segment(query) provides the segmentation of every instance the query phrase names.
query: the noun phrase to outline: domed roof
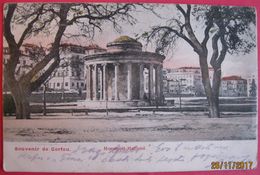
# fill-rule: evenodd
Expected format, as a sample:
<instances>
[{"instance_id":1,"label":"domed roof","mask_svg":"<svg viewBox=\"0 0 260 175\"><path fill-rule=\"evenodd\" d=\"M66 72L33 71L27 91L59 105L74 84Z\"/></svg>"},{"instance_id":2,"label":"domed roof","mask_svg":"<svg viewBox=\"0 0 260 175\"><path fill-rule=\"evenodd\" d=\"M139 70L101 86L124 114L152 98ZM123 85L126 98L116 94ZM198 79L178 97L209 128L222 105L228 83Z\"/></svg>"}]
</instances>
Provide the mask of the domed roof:
<instances>
[{"instance_id":1,"label":"domed roof","mask_svg":"<svg viewBox=\"0 0 260 175\"><path fill-rule=\"evenodd\" d=\"M124 35L125 36L121 36L113 41L114 42L118 42L122 43L123 42L138 42L138 41L128 36Z\"/></svg>"},{"instance_id":2,"label":"domed roof","mask_svg":"<svg viewBox=\"0 0 260 175\"><path fill-rule=\"evenodd\" d=\"M120 37L111 42L107 44L107 47L109 51L141 51L142 49L142 44L135 39L132 38L128 36L120 36Z\"/></svg>"}]
</instances>

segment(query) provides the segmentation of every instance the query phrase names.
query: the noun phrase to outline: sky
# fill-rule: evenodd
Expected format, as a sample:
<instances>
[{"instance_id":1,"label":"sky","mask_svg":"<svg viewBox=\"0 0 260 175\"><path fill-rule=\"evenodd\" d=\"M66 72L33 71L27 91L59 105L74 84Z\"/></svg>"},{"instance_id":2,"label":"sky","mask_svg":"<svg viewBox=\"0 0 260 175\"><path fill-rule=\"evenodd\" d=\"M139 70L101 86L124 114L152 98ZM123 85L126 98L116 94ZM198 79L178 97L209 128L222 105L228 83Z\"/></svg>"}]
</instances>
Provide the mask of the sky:
<instances>
[{"instance_id":1,"label":"sky","mask_svg":"<svg viewBox=\"0 0 260 175\"><path fill-rule=\"evenodd\" d=\"M125 35L135 38L135 34L140 34L151 29L152 26L158 25L162 25L166 24L167 19L171 17L176 17L177 12L174 5L163 5L155 11L162 17L159 18L151 12L149 12L141 8L137 8L137 11L133 15L137 20L136 24L132 26L128 24L124 23L120 23L121 27L121 32L119 33L114 30L111 24L106 23L102 26L103 32L97 32L92 40L84 38L70 39L63 38L63 42L68 42L82 45L97 44L106 49L106 44L114 40L120 36ZM257 51L255 48L250 54L246 55L231 55L227 54L225 59L222 65L222 75L227 76L236 75L244 77L257 74ZM179 39L176 44L174 49L172 49L170 53L166 54L166 58L164 62L164 68L176 68L186 66L199 66L199 61L198 56L188 44L184 40ZM52 41L51 34L48 39L46 36L31 37L27 42L40 43L42 45L46 45ZM195 27L196 33L199 39L203 37L203 28L200 28L200 24L199 24L193 20L192 23ZM147 47L143 47L143 50L150 51L154 52L155 48L152 44ZM73 27L66 30L66 32L70 33L78 30ZM15 32L18 38L21 32L18 28ZM139 40L144 45L145 45L145 41ZM211 52L209 48L209 56ZM210 47L210 41L209 44Z\"/></svg>"},{"instance_id":2,"label":"sky","mask_svg":"<svg viewBox=\"0 0 260 175\"><path fill-rule=\"evenodd\" d=\"M149 30L152 26L159 25L164 25L169 17L176 16L176 9L174 5L167 5L156 11L163 19L158 18L157 16L150 12L145 11L141 10L133 16L139 21L133 26L123 24L122 31L121 33L111 32L113 30L111 26L105 28L103 32L95 37L96 42L103 47L105 47L107 42L110 42L121 35L128 35L134 38L135 34L139 34ZM247 55L243 55L235 56L227 54L225 60L222 64L222 71L223 76L237 75L245 77L249 76L252 74L256 74L257 70L257 52L255 48L251 53ZM199 66L198 56L188 44L184 40L179 39L175 47L172 52L167 55L164 63L164 67L169 68L175 68L185 66ZM197 34L198 38L203 37L202 32L203 30L198 27L197 30L198 30ZM155 51L154 47L148 47L147 50L150 51ZM145 42L141 41L144 46ZM194 23L194 19L193 24L195 25L199 25Z\"/></svg>"}]
</instances>

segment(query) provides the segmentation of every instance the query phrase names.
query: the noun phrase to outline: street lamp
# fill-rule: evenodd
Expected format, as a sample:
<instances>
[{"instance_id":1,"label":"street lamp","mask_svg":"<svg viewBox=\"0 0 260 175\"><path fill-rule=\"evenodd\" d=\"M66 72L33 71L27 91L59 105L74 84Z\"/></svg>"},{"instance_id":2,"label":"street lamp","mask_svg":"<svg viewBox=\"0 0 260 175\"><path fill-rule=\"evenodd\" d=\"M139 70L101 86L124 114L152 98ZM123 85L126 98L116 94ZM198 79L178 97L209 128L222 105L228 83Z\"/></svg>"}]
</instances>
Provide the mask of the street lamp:
<instances>
[{"instance_id":1,"label":"street lamp","mask_svg":"<svg viewBox=\"0 0 260 175\"><path fill-rule=\"evenodd\" d=\"M46 116L46 92L47 86L45 82L43 85L43 115Z\"/></svg>"},{"instance_id":2,"label":"street lamp","mask_svg":"<svg viewBox=\"0 0 260 175\"><path fill-rule=\"evenodd\" d=\"M64 80L65 76L64 73L65 71L63 69L62 74L62 94L61 99L64 100Z\"/></svg>"},{"instance_id":3,"label":"street lamp","mask_svg":"<svg viewBox=\"0 0 260 175\"><path fill-rule=\"evenodd\" d=\"M179 107L181 111L182 105L181 107L182 103L181 99L182 95L181 97L182 94L182 90L181 92L182 88L181 90L182 86L185 86L183 85L182 85L182 81L183 81L187 80L182 78L180 80L176 80L178 84L179 98Z\"/></svg>"}]
</instances>

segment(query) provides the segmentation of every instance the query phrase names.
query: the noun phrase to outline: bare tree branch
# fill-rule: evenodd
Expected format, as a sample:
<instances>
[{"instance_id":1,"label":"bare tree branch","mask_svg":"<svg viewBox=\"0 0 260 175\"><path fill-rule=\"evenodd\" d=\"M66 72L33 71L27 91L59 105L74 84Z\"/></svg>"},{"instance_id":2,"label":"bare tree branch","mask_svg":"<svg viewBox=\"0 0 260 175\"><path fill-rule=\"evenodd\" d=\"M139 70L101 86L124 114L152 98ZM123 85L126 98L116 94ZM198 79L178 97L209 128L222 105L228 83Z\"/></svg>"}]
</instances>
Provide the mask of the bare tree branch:
<instances>
[{"instance_id":1,"label":"bare tree branch","mask_svg":"<svg viewBox=\"0 0 260 175\"><path fill-rule=\"evenodd\" d=\"M30 82L33 77L37 74L50 62L52 58L59 59L59 48L60 42L64 32L65 31L67 26L66 24L67 14L69 10L69 6L66 4L61 4L61 8L59 14L61 18L59 23L59 27L57 33L56 33L53 45L49 54L34 66L27 74L22 77L21 76L21 81L24 82Z\"/></svg>"},{"instance_id":2,"label":"bare tree branch","mask_svg":"<svg viewBox=\"0 0 260 175\"><path fill-rule=\"evenodd\" d=\"M165 29L176 34L176 35L180 37L186 41L187 41L187 43L191 45L191 47L195 48L193 47L195 47L193 43L188 37L183 34L182 33L182 29L179 33L178 31L173 29L173 28L166 26L161 26L163 27L158 27L158 29Z\"/></svg>"},{"instance_id":3,"label":"bare tree branch","mask_svg":"<svg viewBox=\"0 0 260 175\"><path fill-rule=\"evenodd\" d=\"M17 6L17 4L10 4L8 5L8 9L7 13L5 18L4 16L4 35L9 45L12 46L10 49L15 48L13 49L18 49L17 46L14 36L12 33L11 26L11 21L12 19Z\"/></svg>"},{"instance_id":4,"label":"bare tree branch","mask_svg":"<svg viewBox=\"0 0 260 175\"><path fill-rule=\"evenodd\" d=\"M7 74L14 82L15 78L14 76L15 72L15 69L17 65L19 60L20 52L11 29L11 22L15 11L17 6L17 4L10 4L9 3L8 8L5 18L4 16L4 35L7 42L9 46L10 52L10 58L8 59L4 69L6 75Z\"/></svg>"},{"instance_id":5,"label":"bare tree branch","mask_svg":"<svg viewBox=\"0 0 260 175\"><path fill-rule=\"evenodd\" d=\"M213 36L212 41L212 46L213 52L211 58L210 63L212 67L216 67L217 59L219 55L218 45L218 41L220 37L220 32L218 32Z\"/></svg>"},{"instance_id":6,"label":"bare tree branch","mask_svg":"<svg viewBox=\"0 0 260 175\"><path fill-rule=\"evenodd\" d=\"M43 3L38 10L36 17L30 22L28 24L26 28L22 34L19 40L17 46L18 44L19 49L22 44L23 44L24 40L29 33L31 33L33 26L35 23L36 22L37 22L39 18L42 13L44 5Z\"/></svg>"},{"instance_id":7,"label":"bare tree branch","mask_svg":"<svg viewBox=\"0 0 260 175\"><path fill-rule=\"evenodd\" d=\"M51 74L58 66L60 62L60 60L59 59L55 59L53 63L49 66L47 70L45 70L43 74L38 77L37 80L36 80L32 82L31 83L31 91L34 91L38 89L41 85L42 84L46 81Z\"/></svg>"},{"instance_id":8,"label":"bare tree branch","mask_svg":"<svg viewBox=\"0 0 260 175\"><path fill-rule=\"evenodd\" d=\"M185 28L187 32L191 42L193 43L194 47L193 47L195 52L204 52L201 50L203 50L200 43L195 35L195 34L191 25L190 19L191 5L187 5L187 12L185 13L183 9L179 6L177 6L177 7L180 11L186 15L184 15L185 21Z\"/></svg>"},{"instance_id":9,"label":"bare tree branch","mask_svg":"<svg viewBox=\"0 0 260 175\"><path fill-rule=\"evenodd\" d=\"M225 58L226 54L228 50L228 48L224 35L221 35L221 36L220 40L222 45L222 49L220 53L220 55L217 61L217 65L220 67Z\"/></svg>"},{"instance_id":10,"label":"bare tree branch","mask_svg":"<svg viewBox=\"0 0 260 175\"><path fill-rule=\"evenodd\" d=\"M206 46L208 41L210 37L209 34L210 30L213 26L213 19L211 19L208 23L204 31L204 38L201 44L203 48L207 49L206 48L208 47Z\"/></svg>"},{"instance_id":11,"label":"bare tree branch","mask_svg":"<svg viewBox=\"0 0 260 175\"><path fill-rule=\"evenodd\" d=\"M96 13L98 13L98 15L93 15L90 10L89 7L90 4L82 4L85 10L87 10L87 12L86 14L80 15L74 17L70 20L69 20L67 24L69 25L73 24L76 20L83 18L87 18L91 20L98 20L109 19L117 14L126 14L128 12L129 8L130 5L131 7L131 4L125 4L121 7L120 7L113 11L108 11L107 8L104 14L102 14L97 8L97 7L94 8ZM123 10L124 10L124 12L120 12Z\"/></svg>"},{"instance_id":12,"label":"bare tree branch","mask_svg":"<svg viewBox=\"0 0 260 175\"><path fill-rule=\"evenodd\" d=\"M187 15L184 9L178 4L176 6L179 11L181 12L184 17Z\"/></svg>"}]
</instances>

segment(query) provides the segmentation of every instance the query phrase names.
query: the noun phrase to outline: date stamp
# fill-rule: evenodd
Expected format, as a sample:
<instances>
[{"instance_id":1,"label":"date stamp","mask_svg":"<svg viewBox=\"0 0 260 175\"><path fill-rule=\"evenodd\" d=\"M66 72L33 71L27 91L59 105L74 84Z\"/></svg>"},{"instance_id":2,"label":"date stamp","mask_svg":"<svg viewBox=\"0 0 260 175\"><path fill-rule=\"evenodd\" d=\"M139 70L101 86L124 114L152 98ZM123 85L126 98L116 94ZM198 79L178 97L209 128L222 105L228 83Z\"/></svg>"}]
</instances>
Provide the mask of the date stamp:
<instances>
[{"instance_id":1,"label":"date stamp","mask_svg":"<svg viewBox=\"0 0 260 175\"><path fill-rule=\"evenodd\" d=\"M217 161L215 162L211 162L211 169L217 170L228 169L234 169L239 170L237 169L244 170L248 169L248 170L252 169L253 161L227 161L223 162Z\"/></svg>"}]
</instances>

